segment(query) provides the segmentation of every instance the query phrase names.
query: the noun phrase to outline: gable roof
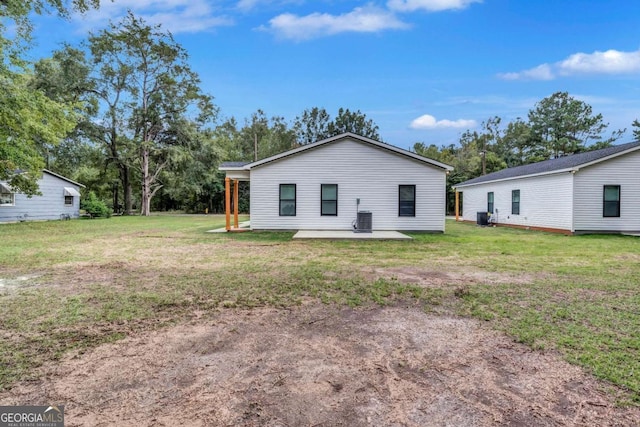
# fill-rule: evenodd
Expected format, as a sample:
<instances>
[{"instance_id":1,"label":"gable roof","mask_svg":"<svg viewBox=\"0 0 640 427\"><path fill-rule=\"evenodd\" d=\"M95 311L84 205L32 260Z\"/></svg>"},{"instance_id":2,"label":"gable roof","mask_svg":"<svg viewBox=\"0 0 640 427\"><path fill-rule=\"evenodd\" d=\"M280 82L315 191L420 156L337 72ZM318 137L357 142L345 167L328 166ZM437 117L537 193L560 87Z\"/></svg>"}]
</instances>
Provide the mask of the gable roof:
<instances>
[{"instance_id":1,"label":"gable roof","mask_svg":"<svg viewBox=\"0 0 640 427\"><path fill-rule=\"evenodd\" d=\"M63 180L77 186L84 188L86 188L86 186L63 176L46 169L43 169L43 173L45 173L53 176ZM4 181L1 183L4 188L9 189L10 189L10 186ZM18 173L22 173L24 172L19 170L15 172Z\"/></svg>"},{"instance_id":2,"label":"gable roof","mask_svg":"<svg viewBox=\"0 0 640 427\"><path fill-rule=\"evenodd\" d=\"M576 171L581 168L613 158L640 149L640 142L625 143L627 144L616 145L597 150L590 151L557 158L515 167L505 169L469 180L459 184L455 187L461 187L489 182L506 180L530 176L543 175L568 171Z\"/></svg>"},{"instance_id":3,"label":"gable roof","mask_svg":"<svg viewBox=\"0 0 640 427\"><path fill-rule=\"evenodd\" d=\"M85 185L78 183L70 179L46 169L44 169L43 172L56 177L63 180L68 182L74 185L84 188L86 188Z\"/></svg>"},{"instance_id":4,"label":"gable roof","mask_svg":"<svg viewBox=\"0 0 640 427\"><path fill-rule=\"evenodd\" d=\"M343 140L348 139L354 140L363 143L422 162L446 170L453 170L453 167L419 155L415 153L396 147L392 145L361 136L353 133L348 132L310 144L301 146L270 157L253 162L225 162L220 165L219 170L247 170L288 157L296 155L300 153Z\"/></svg>"}]
</instances>

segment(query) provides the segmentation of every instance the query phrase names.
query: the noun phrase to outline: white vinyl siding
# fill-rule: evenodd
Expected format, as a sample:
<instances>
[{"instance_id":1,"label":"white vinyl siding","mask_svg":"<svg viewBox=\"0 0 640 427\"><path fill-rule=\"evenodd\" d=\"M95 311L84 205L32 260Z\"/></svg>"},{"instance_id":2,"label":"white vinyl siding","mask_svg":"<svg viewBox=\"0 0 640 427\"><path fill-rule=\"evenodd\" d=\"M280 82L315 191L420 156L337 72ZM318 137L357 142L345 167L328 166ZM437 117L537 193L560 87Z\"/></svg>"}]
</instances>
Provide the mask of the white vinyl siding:
<instances>
[{"instance_id":1,"label":"white vinyl siding","mask_svg":"<svg viewBox=\"0 0 640 427\"><path fill-rule=\"evenodd\" d=\"M635 152L581 169L575 175L575 231L640 231L640 150ZM603 189L605 185L620 185L620 217L603 217Z\"/></svg>"},{"instance_id":2,"label":"white vinyl siding","mask_svg":"<svg viewBox=\"0 0 640 427\"><path fill-rule=\"evenodd\" d=\"M514 179L491 183L480 184L458 188L463 194L463 220L476 222L478 212L487 212L487 193L494 192L494 206L493 221L503 224L571 230L572 222L572 176L569 172L535 177ZM512 190L520 190L519 205L519 214L512 215Z\"/></svg>"},{"instance_id":3,"label":"white vinyl siding","mask_svg":"<svg viewBox=\"0 0 640 427\"><path fill-rule=\"evenodd\" d=\"M45 172L39 182L39 190L43 195L35 195L30 198L23 194L19 193L14 193L14 206L0 206L0 222L5 222L29 220L51 220L60 219L62 215L68 215L72 218L79 218L79 197L72 197L72 200L66 200L65 193L65 188L72 188L76 191L80 191L79 187L67 181ZM66 202L71 202L71 204L66 204Z\"/></svg>"},{"instance_id":4,"label":"white vinyl siding","mask_svg":"<svg viewBox=\"0 0 640 427\"><path fill-rule=\"evenodd\" d=\"M276 229L287 230L310 229L351 229L357 213L356 199L360 199L359 210L372 212L374 230L408 230L445 231L445 186L446 174L444 170L384 149L353 140L347 139L322 146L252 168L251 173L251 228L256 229ZM296 183L296 217L282 217L278 216L279 184ZM416 217L402 217L398 216L399 185L416 185ZM321 216L321 184L338 184L338 214L334 216Z\"/></svg>"}]
</instances>

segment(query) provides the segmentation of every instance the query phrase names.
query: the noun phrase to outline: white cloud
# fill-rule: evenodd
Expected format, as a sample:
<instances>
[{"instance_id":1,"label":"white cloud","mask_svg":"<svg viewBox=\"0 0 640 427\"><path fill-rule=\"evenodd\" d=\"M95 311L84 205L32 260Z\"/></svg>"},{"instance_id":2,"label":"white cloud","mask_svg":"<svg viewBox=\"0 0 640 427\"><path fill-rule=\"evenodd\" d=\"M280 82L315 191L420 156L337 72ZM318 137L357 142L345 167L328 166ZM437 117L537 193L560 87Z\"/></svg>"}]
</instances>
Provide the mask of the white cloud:
<instances>
[{"instance_id":1,"label":"white cloud","mask_svg":"<svg viewBox=\"0 0 640 427\"><path fill-rule=\"evenodd\" d=\"M113 2L103 1L99 10L91 11L82 15L75 15L74 20L80 25L82 30L95 30L106 27L109 20L116 21L120 19L130 10L137 16L142 18L149 24L162 24L163 29L168 30L173 33L206 31L215 27L232 25L233 21L228 17L216 14L208 0L114 0Z\"/></svg>"},{"instance_id":2,"label":"white cloud","mask_svg":"<svg viewBox=\"0 0 640 427\"><path fill-rule=\"evenodd\" d=\"M426 129L449 128L471 128L476 126L475 120L458 119L454 121L445 119L443 120L437 120L433 115L425 114L413 120L410 125L410 128L415 129Z\"/></svg>"},{"instance_id":3,"label":"white cloud","mask_svg":"<svg viewBox=\"0 0 640 427\"><path fill-rule=\"evenodd\" d=\"M236 5L237 9L243 12L247 12L253 10L262 5L269 6L271 5L280 6L288 4L301 4L305 0L239 0Z\"/></svg>"},{"instance_id":4,"label":"white cloud","mask_svg":"<svg viewBox=\"0 0 640 427\"><path fill-rule=\"evenodd\" d=\"M561 61L551 64L543 64L531 69L519 72L515 72L498 74L498 77L507 80L551 80L560 76L569 76L583 74L607 74L605 75L635 73L640 72L640 49L636 51L626 52L614 50L600 51L596 51L590 54L582 53L573 54Z\"/></svg>"},{"instance_id":5,"label":"white cloud","mask_svg":"<svg viewBox=\"0 0 640 427\"><path fill-rule=\"evenodd\" d=\"M406 29L408 25L399 20L393 13L373 6L357 7L353 11L339 15L333 15L325 13L314 13L304 16L287 13L279 15L269 21L269 27L261 29L273 32L286 39L303 40L333 35L346 32L372 33L392 29Z\"/></svg>"},{"instance_id":6,"label":"white cloud","mask_svg":"<svg viewBox=\"0 0 640 427\"><path fill-rule=\"evenodd\" d=\"M627 73L640 72L640 50L629 52L623 52L615 50L608 50L604 52L596 51L592 54L578 53L572 55L558 64L559 73L564 75L583 73L620 74Z\"/></svg>"},{"instance_id":7,"label":"white cloud","mask_svg":"<svg viewBox=\"0 0 640 427\"><path fill-rule=\"evenodd\" d=\"M543 64L538 66L531 69L519 72L515 72L499 74L499 77L506 80L551 80L555 78L554 74L549 64Z\"/></svg>"},{"instance_id":8,"label":"white cloud","mask_svg":"<svg viewBox=\"0 0 640 427\"><path fill-rule=\"evenodd\" d=\"M260 3L264 3L264 0L240 0L237 4L237 8L241 10L246 11L253 9Z\"/></svg>"},{"instance_id":9,"label":"white cloud","mask_svg":"<svg viewBox=\"0 0 640 427\"><path fill-rule=\"evenodd\" d=\"M483 0L390 0L386 3L389 9L404 12L412 12L418 10L425 10L431 12L435 12L447 10L456 10L463 9L474 3L479 3Z\"/></svg>"}]
</instances>

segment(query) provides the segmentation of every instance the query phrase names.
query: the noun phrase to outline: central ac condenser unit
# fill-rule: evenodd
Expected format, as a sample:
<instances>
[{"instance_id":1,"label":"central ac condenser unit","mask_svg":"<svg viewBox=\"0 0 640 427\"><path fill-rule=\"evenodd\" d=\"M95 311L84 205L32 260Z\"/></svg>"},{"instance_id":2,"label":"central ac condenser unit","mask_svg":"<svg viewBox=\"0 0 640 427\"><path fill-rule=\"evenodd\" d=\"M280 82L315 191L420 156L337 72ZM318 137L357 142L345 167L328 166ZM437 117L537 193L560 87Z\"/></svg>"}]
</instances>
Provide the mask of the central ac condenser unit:
<instances>
[{"instance_id":1,"label":"central ac condenser unit","mask_svg":"<svg viewBox=\"0 0 640 427\"><path fill-rule=\"evenodd\" d=\"M357 214L356 227L355 232L368 233L372 233L372 212L366 211L358 211Z\"/></svg>"}]
</instances>

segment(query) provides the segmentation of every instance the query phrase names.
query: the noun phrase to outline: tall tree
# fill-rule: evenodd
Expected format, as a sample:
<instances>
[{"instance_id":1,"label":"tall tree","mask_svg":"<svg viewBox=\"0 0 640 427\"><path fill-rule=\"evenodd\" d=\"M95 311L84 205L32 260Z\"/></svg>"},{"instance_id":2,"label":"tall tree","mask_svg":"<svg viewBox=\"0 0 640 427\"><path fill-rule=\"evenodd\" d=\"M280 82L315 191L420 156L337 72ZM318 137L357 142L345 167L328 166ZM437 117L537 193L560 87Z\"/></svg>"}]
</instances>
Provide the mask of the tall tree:
<instances>
[{"instance_id":1,"label":"tall tree","mask_svg":"<svg viewBox=\"0 0 640 427\"><path fill-rule=\"evenodd\" d=\"M295 132L298 144L305 145L324 139L330 136L329 131L330 116L324 108L313 107L313 108L304 110L301 116L297 116L294 122L293 128Z\"/></svg>"},{"instance_id":2,"label":"tall tree","mask_svg":"<svg viewBox=\"0 0 640 427\"><path fill-rule=\"evenodd\" d=\"M481 127L481 133L477 136L482 164L482 175L487 174L487 157L495 157L494 146L498 144L501 136L501 131L500 129L501 117L495 116L482 122Z\"/></svg>"},{"instance_id":3,"label":"tall tree","mask_svg":"<svg viewBox=\"0 0 640 427\"><path fill-rule=\"evenodd\" d=\"M126 171L131 165L132 149L141 175L141 215L149 215L153 197L163 185L159 180L161 173L171 165L172 159L180 154L196 131L204 127L216 117L217 111L210 96L203 94L200 89L200 81L196 73L191 70L187 62L188 56L186 51L176 43L170 33L163 32L160 26L150 26L130 12L119 24L111 24L108 29L90 37L89 42L95 62L99 68L99 75L102 88L99 92L102 98L109 100L107 117L110 121L110 142L115 143L123 141L130 156L124 156L113 147L112 154L116 157L122 171L121 175L126 179Z\"/></svg>"},{"instance_id":4,"label":"tall tree","mask_svg":"<svg viewBox=\"0 0 640 427\"><path fill-rule=\"evenodd\" d=\"M506 163L507 167L514 167L529 163L533 161L532 151L534 148L534 143L531 126L520 118L509 123L504 131L499 143L496 148L496 153L503 158Z\"/></svg>"},{"instance_id":5,"label":"tall tree","mask_svg":"<svg viewBox=\"0 0 640 427\"><path fill-rule=\"evenodd\" d=\"M633 131L633 137L636 141L640 141L640 121L637 119L635 119L632 123L632 129L633 127L632 133Z\"/></svg>"},{"instance_id":6,"label":"tall tree","mask_svg":"<svg viewBox=\"0 0 640 427\"><path fill-rule=\"evenodd\" d=\"M348 109L340 108L337 116L333 121L328 124L328 130L329 136L335 136L346 132L350 132L376 140L381 140L380 136L378 133L379 128L371 119L367 119L366 115L359 110L352 112Z\"/></svg>"},{"instance_id":7,"label":"tall tree","mask_svg":"<svg viewBox=\"0 0 640 427\"><path fill-rule=\"evenodd\" d=\"M83 52L68 45L59 51L55 52L51 58L42 59L34 64L34 78L31 83L31 88L42 92L51 100L73 106L78 121L76 128L57 144L41 144L42 155L44 156L47 168L73 178L73 170L78 168L83 156L88 155L85 136L88 127L93 127L91 120L97 111L98 101L90 89L89 75L91 70Z\"/></svg>"},{"instance_id":8,"label":"tall tree","mask_svg":"<svg viewBox=\"0 0 640 427\"><path fill-rule=\"evenodd\" d=\"M56 144L76 126L73 110L70 106L53 101L45 96L42 92L33 90L30 86L31 76L24 74L15 74L11 77L0 76L0 180L9 182L15 191L31 195L38 193L37 181L40 177L45 164L42 154L43 146Z\"/></svg>"},{"instance_id":9,"label":"tall tree","mask_svg":"<svg viewBox=\"0 0 640 427\"><path fill-rule=\"evenodd\" d=\"M9 181L14 190L30 195L38 193L37 181L45 164L41 156L43 145L54 145L73 128L75 120L72 106L52 100L31 86L31 74L23 57L26 47L30 40L32 26L30 18L32 14L41 14L54 12L64 16L72 10L82 11L99 5L98 0L76 0L71 2L59 0L40 0L28 1L6 0L0 2L0 179ZM13 27L15 35L10 37L5 36L8 25Z\"/></svg>"},{"instance_id":10,"label":"tall tree","mask_svg":"<svg viewBox=\"0 0 640 427\"><path fill-rule=\"evenodd\" d=\"M529 120L534 136L537 141L537 161L576 153L587 150L588 145L592 140L600 147L609 145L614 141L622 136L624 130L614 131L611 137L605 139L602 135L609 125L603 122L603 118L601 114L594 115L591 106L570 96L567 92L558 92L538 102L528 115Z\"/></svg>"}]
</instances>

